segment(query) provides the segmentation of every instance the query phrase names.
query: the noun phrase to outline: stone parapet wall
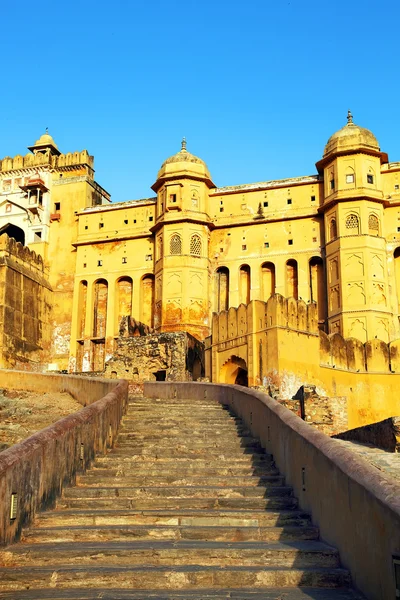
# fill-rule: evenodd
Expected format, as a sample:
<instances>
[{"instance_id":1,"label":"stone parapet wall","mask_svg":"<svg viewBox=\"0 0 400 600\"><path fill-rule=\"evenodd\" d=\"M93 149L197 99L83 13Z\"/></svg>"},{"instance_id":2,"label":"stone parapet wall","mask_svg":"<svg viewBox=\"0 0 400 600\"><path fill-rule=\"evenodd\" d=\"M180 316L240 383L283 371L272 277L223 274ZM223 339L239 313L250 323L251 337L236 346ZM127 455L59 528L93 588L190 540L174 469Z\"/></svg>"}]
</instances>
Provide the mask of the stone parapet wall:
<instances>
[{"instance_id":1,"label":"stone parapet wall","mask_svg":"<svg viewBox=\"0 0 400 600\"><path fill-rule=\"evenodd\" d=\"M345 440L371 444L372 445L388 452L400 452L400 417L392 417L376 423L374 423L343 432L333 436L335 438Z\"/></svg>"},{"instance_id":2,"label":"stone parapet wall","mask_svg":"<svg viewBox=\"0 0 400 600\"><path fill-rule=\"evenodd\" d=\"M68 392L86 408L61 420L0 453L0 544L6 544L18 539L23 526L29 524L39 510L54 505L55 500L61 493L64 485L74 482L77 472L85 470L97 453L105 453L106 449L112 446L127 404L128 392L128 383L124 381L99 380L65 375L44 375L31 373L0 370L0 386L12 389L22 389L36 391L49 391ZM16 496L17 506L16 518L10 519L12 495Z\"/></svg>"},{"instance_id":3,"label":"stone parapet wall","mask_svg":"<svg viewBox=\"0 0 400 600\"><path fill-rule=\"evenodd\" d=\"M272 453L278 469L284 474L288 485L292 486L301 508L312 513L313 523L318 526L323 540L338 548L343 566L350 570L354 586L370 600L395 598L395 584L393 572L393 555L399 552L400 528L400 499L399 488L391 477L384 475L358 455L309 425L265 394L238 386L197 383L145 383L144 396L161 399L178 398L191 398L194 405L205 397L210 398L230 407L232 411L243 419L247 427L261 442L266 451Z\"/></svg>"}]
</instances>

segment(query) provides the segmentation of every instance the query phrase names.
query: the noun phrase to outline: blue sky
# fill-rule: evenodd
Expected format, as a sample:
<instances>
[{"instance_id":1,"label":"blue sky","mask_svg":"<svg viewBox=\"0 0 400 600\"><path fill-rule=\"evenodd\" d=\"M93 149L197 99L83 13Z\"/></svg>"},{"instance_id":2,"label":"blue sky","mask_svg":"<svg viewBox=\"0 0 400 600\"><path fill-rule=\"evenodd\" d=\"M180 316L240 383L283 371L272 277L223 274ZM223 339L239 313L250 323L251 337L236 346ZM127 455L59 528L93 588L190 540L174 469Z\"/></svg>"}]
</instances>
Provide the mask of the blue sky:
<instances>
[{"instance_id":1,"label":"blue sky","mask_svg":"<svg viewBox=\"0 0 400 600\"><path fill-rule=\"evenodd\" d=\"M304 0L279 1L178 0L142 2L90 0L83 3L31 2L23 1L2 6L2 31L0 39L2 70L0 157L24 153L47 126L62 152L86 149L95 156L96 180L112 194L113 202L154 195L150 188L164 159L179 150L182 136L187 138L188 150L206 160L215 184L221 186L311 174L329 136L346 123L347 108L351 108L356 123L372 130L392 161L400 160L399 78L399 39L400 2L389 0L383 4L366 0L328 3Z\"/></svg>"}]
</instances>

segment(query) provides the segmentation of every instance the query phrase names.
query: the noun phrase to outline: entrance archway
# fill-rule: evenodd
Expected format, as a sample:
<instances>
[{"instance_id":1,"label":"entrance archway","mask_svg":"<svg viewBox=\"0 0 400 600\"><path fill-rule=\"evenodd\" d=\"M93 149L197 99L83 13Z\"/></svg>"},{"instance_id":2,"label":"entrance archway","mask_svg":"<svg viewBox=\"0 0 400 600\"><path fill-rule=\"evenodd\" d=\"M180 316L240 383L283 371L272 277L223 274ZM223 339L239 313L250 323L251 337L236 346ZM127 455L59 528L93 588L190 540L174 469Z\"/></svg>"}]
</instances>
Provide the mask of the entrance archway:
<instances>
[{"instance_id":1,"label":"entrance archway","mask_svg":"<svg viewBox=\"0 0 400 600\"><path fill-rule=\"evenodd\" d=\"M228 361L226 361L220 370L219 382L222 383L242 385L248 387L248 373L247 366L245 360L237 356L231 356Z\"/></svg>"},{"instance_id":2,"label":"entrance archway","mask_svg":"<svg viewBox=\"0 0 400 600\"><path fill-rule=\"evenodd\" d=\"M6 233L10 238L14 238L16 242L20 242L23 245L25 245L25 234L23 230L19 227L10 223L0 229L0 234Z\"/></svg>"}]
</instances>

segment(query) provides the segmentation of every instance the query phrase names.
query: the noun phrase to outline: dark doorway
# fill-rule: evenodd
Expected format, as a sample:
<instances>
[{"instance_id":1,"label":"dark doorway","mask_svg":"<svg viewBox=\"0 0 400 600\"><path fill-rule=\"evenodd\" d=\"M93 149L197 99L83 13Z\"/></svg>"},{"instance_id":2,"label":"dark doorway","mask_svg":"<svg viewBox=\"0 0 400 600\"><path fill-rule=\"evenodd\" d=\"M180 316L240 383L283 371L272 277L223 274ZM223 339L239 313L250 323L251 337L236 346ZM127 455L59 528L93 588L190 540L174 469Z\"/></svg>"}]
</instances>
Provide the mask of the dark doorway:
<instances>
[{"instance_id":1,"label":"dark doorway","mask_svg":"<svg viewBox=\"0 0 400 600\"><path fill-rule=\"evenodd\" d=\"M154 373L153 373L156 379L156 381L165 381L166 379L166 372L165 370L161 370Z\"/></svg>"},{"instance_id":2,"label":"dark doorway","mask_svg":"<svg viewBox=\"0 0 400 600\"><path fill-rule=\"evenodd\" d=\"M23 245L25 245L25 235L24 231L20 228L14 225L10 224L9 224L0 230L0 234L6 233L10 238L14 238L16 240L15 241L19 242Z\"/></svg>"},{"instance_id":3,"label":"dark doorway","mask_svg":"<svg viewBox=\"0 0 400 600\"><path fill-rule=\"evenodd\" d=\"M247 371L239 367L235 382L236 385L241 385L247 387L248 387L248 375Z\"/></svg>"}]
</instances>

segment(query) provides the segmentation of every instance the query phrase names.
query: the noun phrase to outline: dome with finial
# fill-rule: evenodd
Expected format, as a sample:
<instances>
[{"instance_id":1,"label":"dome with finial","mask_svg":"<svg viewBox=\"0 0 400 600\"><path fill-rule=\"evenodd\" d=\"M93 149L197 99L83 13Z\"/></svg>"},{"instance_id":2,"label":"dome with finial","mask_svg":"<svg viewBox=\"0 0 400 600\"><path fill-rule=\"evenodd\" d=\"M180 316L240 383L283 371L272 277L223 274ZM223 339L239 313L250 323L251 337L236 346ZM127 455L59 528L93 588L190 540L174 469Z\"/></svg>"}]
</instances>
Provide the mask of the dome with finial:
<instances>
[{"instance_id":1,"label":"dome with finial","mask_svg":"<svg viewBox=\"0 0 400 600\"><path fill-rule=\"evenodd\" d=\"M164 161L157 175L157 180L164 179L171 177L186 176L210 180L210 174L204 161L187 151L185 138L183 138L180 151Z\"/></svg>"},{"instance_id":2,"label":"dome with finial","mask_svg":"<svg viewBox=\"0 0 400 600\"><path fill-rule=\"evenodd\" d=\"M373 133L369 130L356 125L353 121L353 115L349 109L347 117L347 124L342 128L333 134L329 139L325 147L323 157L324 158L330 155L359 149L359 151L363 149L367 151L380 152L379 144Z\"/></svg>"},{"instance_id":3,"label":"dome with finial","mask_svg":"<svg viewBox=\"0 0 400 600\"><path fill-rule=\"evenodd\" d=\"M41 137L37 140L33 146L27 148L33 152L38 151L42 151L49 148L53 154L61 154L52 136L48 132L48 128L46 128L45 133L41 135Z\"/></svg>"}]
</instances>

